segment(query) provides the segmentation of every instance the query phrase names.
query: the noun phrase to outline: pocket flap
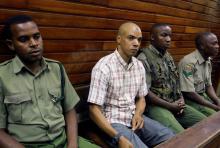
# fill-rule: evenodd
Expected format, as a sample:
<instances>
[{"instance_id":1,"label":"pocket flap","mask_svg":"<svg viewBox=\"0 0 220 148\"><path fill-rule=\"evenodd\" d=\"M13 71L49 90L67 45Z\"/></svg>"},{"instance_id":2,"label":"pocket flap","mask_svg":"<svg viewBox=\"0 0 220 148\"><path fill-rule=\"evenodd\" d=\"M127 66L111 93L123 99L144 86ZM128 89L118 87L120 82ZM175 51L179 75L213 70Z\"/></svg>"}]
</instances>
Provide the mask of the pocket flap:
<instances>
[{"instance_id":1,"label":"pocket flap","mask_svg":"<svg viewBox=\"0 0 220 148\"><path fill-rule=\"evenodd\" d=\"M5 96L4 103L7 104L19 104L26 101L30 101L31 99L30 95L26 93L27 94L19 94L7 96Z\"/></svg>"},{"instance_id":2,"label":"pocket flap","mask_svg":"<svg viewBox=\"0 0 220 148\"><path fill-rule=\"evenodd\" d=\"M49 95L53 98L50 99L54 102L57 102L63 99L61 95L61 90L59 89L51 89L49 90L48 91Z\"/></svg>"},{"instance_id":3,"label":"pocket flap","mask_svg":"<svg viewBox=\"0 0 220 148\"><path fill-rule=\"evenodd\" d=\"M54 97L60 97L61 95L61 91L60 93L61 90L57 88L56 89L52 89L48 90L49 94Z\"/></svg>"}]
</instances>

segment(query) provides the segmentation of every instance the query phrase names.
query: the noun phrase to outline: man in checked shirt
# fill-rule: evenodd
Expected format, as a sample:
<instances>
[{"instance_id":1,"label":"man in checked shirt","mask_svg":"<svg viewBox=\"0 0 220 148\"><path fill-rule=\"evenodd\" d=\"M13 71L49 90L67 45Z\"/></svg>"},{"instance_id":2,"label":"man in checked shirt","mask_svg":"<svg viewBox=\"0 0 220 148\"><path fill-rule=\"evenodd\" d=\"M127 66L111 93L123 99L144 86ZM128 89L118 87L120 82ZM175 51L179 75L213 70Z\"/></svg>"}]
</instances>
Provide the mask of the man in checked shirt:
<instances>
[{"instance_id":1,"label":"man in checked shirt","mask_svg":"<svg viewBox=\"0 0 220 148\"><path fill-rule=\"evenodd\" d=\"M174 135L171 130L163 126L159 123L143 115L145 108L145 97L148 93L146 83L145 71L142 63L133 57L139 49L142 37L141 29L135 24L131 22L126 22L120 26L117 37L117 48L113 53L100 59L93 69L92 72L89 96L88 98L90 114L92 120L107 134L112 138L110 145L114 147L133 148L145 148L154 146L170 138Z\"/></svg>"}]
</instances>

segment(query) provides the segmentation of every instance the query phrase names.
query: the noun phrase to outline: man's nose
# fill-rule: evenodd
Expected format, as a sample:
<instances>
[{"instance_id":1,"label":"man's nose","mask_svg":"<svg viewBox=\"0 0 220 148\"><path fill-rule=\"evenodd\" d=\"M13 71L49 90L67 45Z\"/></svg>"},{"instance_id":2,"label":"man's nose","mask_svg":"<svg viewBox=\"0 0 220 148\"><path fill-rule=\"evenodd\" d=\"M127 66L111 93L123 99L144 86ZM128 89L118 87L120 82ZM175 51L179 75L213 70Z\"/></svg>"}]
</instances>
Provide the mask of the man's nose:
<instances>
[{"instance_id":1,"label":"man's nose","mask_svg":"<svg viewBox=\"0 0 220 148\"><path fill-rule=\"evenodd\" d=\"M135 46L139 46L140 44L139 40L138 39L134 39L134 41L133 45Z\"/></svg>"},{"instance_id":2,"label":"man's nose","mask_svg":"<svg viewBox=\"0 0 220 148\"><path fill-rule=\"evenodd\" d=\"M216 44L216 48L219 49L219 44Z\"/></svg>"},{"instance_id":3,"label":"man's nose","mask_svg":"<svg viewBox=\"0 0 220 148\"><path fill-rule=\"evenodd\" d=\"M166 39L167 42L170 42L171 41L171 37L169 36L167 36Z\"/></svg>"},{"instance_id":4,"label":"man's nose","mask_svg":"<svg viewBox=\"0 0 220 148\"><path fill-rule=\"evenodd\" d=\"M37 46L38 45L37 41L33 38L31 38L30 41L30 46Z\"/></svg>"}]
</instances>

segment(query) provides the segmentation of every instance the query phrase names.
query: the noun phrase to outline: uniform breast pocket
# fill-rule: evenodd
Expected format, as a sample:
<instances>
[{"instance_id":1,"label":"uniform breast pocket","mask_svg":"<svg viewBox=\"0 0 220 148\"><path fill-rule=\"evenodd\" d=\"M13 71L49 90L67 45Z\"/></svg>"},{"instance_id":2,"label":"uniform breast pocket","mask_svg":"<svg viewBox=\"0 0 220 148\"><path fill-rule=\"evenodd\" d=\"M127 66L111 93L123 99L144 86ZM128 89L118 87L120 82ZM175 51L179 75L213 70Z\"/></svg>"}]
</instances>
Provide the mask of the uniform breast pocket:
<instances>
[{"instance_id":1,"label":"uniform breast pocket","mask_svg":"<svg viewBox=\"0 0 220 148\"><path fill-rule=\"evenodd\" d=\"M64 99L62 95L61 94L61 89L59 88L56 88L48 90L49 95L52 102L53 102L55 111L59 113L62 113L62 107L61 104L63 100L64 102L63 98Z\"/></svg>"},{"instance_id":2,"label":"uniform breast pocket","mask_svg":"<svg viewBox=\"0 0 220 148\"><path fill-rule=\"evenodd\" d=\"M9 95L5 96L4 103L6 106L8 114L8 121L12 123L18 123L22 122L22 114L25 110L25 106L29 103L31 102L31 98L29 94L25 93L23 94Z\"/></svg>"},{"instance_id":3,"label":"uniform breast pocket","mask_svg":"<svg viewBox=\"0 0 220 148\"><path fill-rule=\"evenodd\" d=\"M196 82L194 83L196 92L199 93L203 93L205 90L205 84L203 80L198 79L194 81Z\"/></svg>"}]
</instances>

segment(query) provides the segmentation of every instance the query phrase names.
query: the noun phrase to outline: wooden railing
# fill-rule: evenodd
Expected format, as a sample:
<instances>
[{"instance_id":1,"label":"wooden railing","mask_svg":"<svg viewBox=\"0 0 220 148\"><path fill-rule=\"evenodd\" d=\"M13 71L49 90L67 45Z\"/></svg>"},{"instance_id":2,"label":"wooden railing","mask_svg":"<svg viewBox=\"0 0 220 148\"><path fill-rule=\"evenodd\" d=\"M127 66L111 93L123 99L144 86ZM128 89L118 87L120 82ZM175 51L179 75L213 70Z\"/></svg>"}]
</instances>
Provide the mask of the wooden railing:
<instances>
[{"instance_id":1,"label":"wooden railing","mask_svg":"<svg viewBox=\"0 0 220 148\"><path fill-rule=\"evenodd\" d=\"M220 146L220 112L218 112L208 118L207 118L191 127L187 129L183 132L169 140L155 147L156 148L219 148Z\"/></svg>"}]
</instances>

